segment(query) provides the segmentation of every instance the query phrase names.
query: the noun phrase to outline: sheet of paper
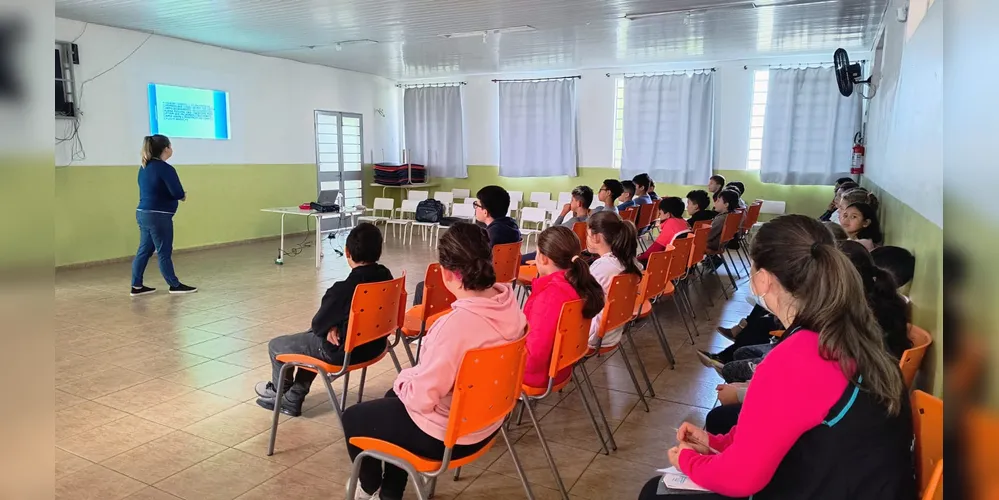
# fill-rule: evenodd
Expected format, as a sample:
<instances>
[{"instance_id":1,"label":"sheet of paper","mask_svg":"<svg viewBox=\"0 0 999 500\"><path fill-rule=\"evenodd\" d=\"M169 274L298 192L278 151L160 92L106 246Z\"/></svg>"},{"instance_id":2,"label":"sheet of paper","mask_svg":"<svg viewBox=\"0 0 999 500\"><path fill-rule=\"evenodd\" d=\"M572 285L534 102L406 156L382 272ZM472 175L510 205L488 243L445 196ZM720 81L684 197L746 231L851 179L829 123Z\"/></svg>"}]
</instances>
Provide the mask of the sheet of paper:
<instances>
[{"instance_id":1,"label":"sheet of paper","mask_svg":"<svg viewBox=\"0 0 999 500\"><path fill-rule=\"evenodd\" d=\"M659 469L659 472L663 473L662 481L666 488L680 490L703 491L709 491L704 488L691 481L688 477L674 467L663 469Z\"/></svg>"}]
</instances>

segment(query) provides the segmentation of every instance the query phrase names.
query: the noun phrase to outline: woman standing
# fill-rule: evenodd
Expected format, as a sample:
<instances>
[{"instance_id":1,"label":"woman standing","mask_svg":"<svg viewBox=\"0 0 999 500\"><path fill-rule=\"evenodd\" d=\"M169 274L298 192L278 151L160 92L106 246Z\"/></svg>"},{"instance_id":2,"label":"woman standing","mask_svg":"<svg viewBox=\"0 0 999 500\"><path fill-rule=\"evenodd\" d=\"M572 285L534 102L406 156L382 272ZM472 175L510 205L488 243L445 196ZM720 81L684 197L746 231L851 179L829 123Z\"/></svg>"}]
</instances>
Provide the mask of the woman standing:
<instances>
[{"instance_id":1,"label":"woman standing","mask_svg":"<svg viewBox=\"0 0 999 500\"><path fill-rule=\"evenodd\" d=\"M159 268L172 294L181 294L197 292L197 288L182 284L175 275L172 261L173 227L173 217L178 207L178 201L186 201L186 195L175 169L167 161L172 155L172 147L168 137L158 134L144 138L141 154L141 166L138 173L139 201L136 213L136 217L140 232L140 242L132 267L131 297L155 292L155 289L143 285L143 275L149 259L155 252L158 256Z\"/></svg>"}]
</instances>

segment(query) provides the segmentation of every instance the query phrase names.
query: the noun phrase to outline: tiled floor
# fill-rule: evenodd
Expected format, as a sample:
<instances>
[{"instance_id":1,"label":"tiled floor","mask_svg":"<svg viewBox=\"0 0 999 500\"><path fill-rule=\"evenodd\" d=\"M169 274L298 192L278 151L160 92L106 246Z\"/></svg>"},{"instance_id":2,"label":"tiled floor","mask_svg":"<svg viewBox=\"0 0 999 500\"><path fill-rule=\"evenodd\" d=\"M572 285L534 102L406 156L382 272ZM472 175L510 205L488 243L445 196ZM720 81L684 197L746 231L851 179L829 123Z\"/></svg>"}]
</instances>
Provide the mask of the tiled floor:
<instances>
[{"instance_id":1,"label":"tiled floor","mask_svg":"<svg viewBox=\"0 0 999 500\"><path fill-rule=\"evenodd\" d=\"M341 498L350 469L339 423L319 389L309 395L304 416L281 421L275 455L265 456L271 413L254 405L253 384L270 376L266 342L275 335L306 330L324 289L349 271L327 244L328 258L317 272L310 249L280 266L273 264L276 241L176 255L175 260L180 278L201 288L197 295L171 296L164 292L154 258L147 272L147 284L162 288L157 294L132 299L126 294L130 271L127 263L58 272L57 276L56 421L56 497L76 500L153 499L254 499L275 498L318 499ZM666 303L660 313L679 363L670 370L648 324L638 327L635 337L657 394L645 413L618 356L592 360L588 366L620 449L607 456L602 455L578 396L570 391L538 406L542 427L571 496L580 499L632 499L657 467L667 466L666 450L674 444L672 428L685 419L700 423L714 401L718 375L700 365L672 305ZM464 470L461 481L440 480L436 499L523 498L523 491L508 455L500 444L483 459ZM536 437L527 424L514 431L515 444L538 499L559 498ZM407 271L410 294L435 254L422 243L404 247L390 238L382 261L396 274ZM709 320L699 317L697 347L725 346L728 342L713 331L719 321L728 326L750 311L742 290L728 304L718 300ZM390 388L395 372L388 358L371 369L364 393L372 397ZM356 376L350 394L356 399Z\"/></svg>"}]
</instances>

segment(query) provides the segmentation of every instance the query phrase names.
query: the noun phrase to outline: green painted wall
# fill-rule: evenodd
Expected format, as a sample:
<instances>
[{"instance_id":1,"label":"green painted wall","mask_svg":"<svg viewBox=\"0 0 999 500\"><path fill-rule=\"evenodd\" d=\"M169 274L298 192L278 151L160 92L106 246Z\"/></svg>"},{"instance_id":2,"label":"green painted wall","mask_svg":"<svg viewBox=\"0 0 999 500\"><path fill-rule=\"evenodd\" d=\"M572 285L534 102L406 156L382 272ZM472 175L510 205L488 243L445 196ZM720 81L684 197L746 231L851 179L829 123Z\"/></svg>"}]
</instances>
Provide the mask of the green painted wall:
<instances>
[{"instance_id":1,"label":"green painted wall","mask_svg":"<svg viewBox=\"0 0 999 500\"><path fill-rule=\"evenodd\" d=\"M188 201L182 203L175 219L175 248L182 249L277 235L280 230L280 216L260 212L259 208L296 205L316 198L316 168L314 164L290 165L177 165L178 173L188 193ZM55 217L55 262L58 266L125 257L134 254L139 241L134 214L138 198L136 182L137 166L82 166L55 169L55 198L60 208ZM287 219L286 232L305 230L305 219Z\"/></svg>"},{"instance_id":2,"label":"green painted wall","mask_svg":"<svg viewBox=\"0 0 999 500\"><path fill-rule=\"evenodd\" d=\"M885 244L908 248L916 258L915 272L909 293L913 306L913 323L929 331L934 340L923 366L926 375L922 378L933 386L926 388L938 395L942 394L943 382L942 358L943 353L942 276L943 268L942 264L943 230L922 216L909 206L890 195L879 186L864 179L863 184L876 194L881 202L881 221L885 234Z\"/></svg>"},{"instance_id":3,"label":"green painted wall","mask_svg":"<svg viewBox=\"0 0 999 500\"><path fill-rule=\"evenodd\" d=\"M512 190L523 191L525 199L533 192L549 191L555 198L559 192L566 192L578 185L587 185L596 189L606 178L619 178L621 172L617 169L589 167L580 168L576 177L561 176L557 177L516 178L499 177L497 166L469 165L467 179L445 178L433 179L441 184L431 189L448 191L454 188L468 188L474 194L477 189L487 185L497 184ZM765 184L760 181L758 172L741 170L722 170L717 172L729 181L742 181L746 186L745 200L767 199L787 201L786 212L822 215L833 195L831 186L793 186ZM657 183L656 193L661 196L668 195L684 197L689 190L697 188L704 189L708 179L704 179L704 185L692 186L683 186ZM366 203L370 205L374 197L381 195L381 188L369 188L365 194ZM373 176L371 168L365 171L366 184L372 182ZM399 200L400 190L391 189L386 192L392 194Z\"/></svg>"}]
</instances>

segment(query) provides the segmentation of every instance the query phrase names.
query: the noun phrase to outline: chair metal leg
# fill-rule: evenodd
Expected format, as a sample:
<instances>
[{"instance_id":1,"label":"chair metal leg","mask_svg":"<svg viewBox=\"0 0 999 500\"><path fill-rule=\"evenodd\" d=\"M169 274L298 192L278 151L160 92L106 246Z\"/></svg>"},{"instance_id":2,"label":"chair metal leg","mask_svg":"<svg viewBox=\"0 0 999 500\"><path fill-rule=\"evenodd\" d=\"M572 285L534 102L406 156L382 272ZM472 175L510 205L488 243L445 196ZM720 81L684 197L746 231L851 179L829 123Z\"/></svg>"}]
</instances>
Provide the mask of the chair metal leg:
<instances>
[{"instance_id":1,"label":"chair metal leg","mask_svg":"<svg viewBox=\"0 0 999 500\"><path fill-rule=\"evenodd\" d=\"M690 322L695 334L699 336L699 331L696 326L696 316L694 312L693 307L686 289L685 285L677 288L677 292L679 295L679 297L682 301L684 306L689 313L691 320Z\"/></svg>"},{"instance_id":2,"label":"chair metal leg","mask_svg":"<svg viewBox=\"0 0 999 500\"><path fill-rule=\"evenodd\" d=\"M633 338L630 327L626 326L624 332L630 343L635 354L638 366L648 389L649 396L654 398L655 394L651 384L651 381L644 366L644 362L641 358L639 350Z\"/></svg>"},{"instance_id":3,"label":"chair metal leg","mask_svg":"<svg viewBox=\"0 0 999 500\"><path fill-rule=\"evenodd\" d=\"M343 379L343 392L341 396L341 408L345 409L347 405L347 399L349 384L350 373L349 371L344 374Z\"/></svg>"},{"instance_id":4,"label":"chair metal leg","mask_svg":"<svg viewBox=\"0 0 999 500\"><path fill-rule=\"evenodd\" d=\"M536 431L544 453L563 500L569 500L565 486L559 473L555 462L548 445L543 435L537 419L534 412L529 403L525 401L524 407L526 407L527 412Z\"/></svg>"},{"instance_id":5,"label":"chair metal leg","mask_svg":"<svg viewBox=\"0 0 999 500\"><path fill-rule=\"evenodd\" d=\"M453 476L453 481L458 481L460 476L461 471L461 467L457 467L454 471Z\"/></svg>"},{"instance_id":6,"label":"chair metal leg","mask_svg":"<svg viewBox=\"0 0 999 500\"><path fill-rule=\"evenodd\" d=\"M402 368L398 357L394 351L394 348L390 347L389 349L389 354L398 373L402 372Z\"/></svg>"},{"instance_id":7,"label":"chair metal leg","mask_svg":"<svg viewBox=\"0 0 999 500\"><path fill-rule=\"evenodd\" d=\"M530 400L523 398L520 401L519 407L516 420L516 425L522 425L524 410L525 406L530 406Z\"/></svg>"},{"instance_id":8,"label":"chair metal leg","mask_svg":"<svg viewBox=\"0 0 999 500\"><path fill-rule=\"evenodd\" d=\"M583 385L579 381L580 379L577 373L575 373L576 368L584 369L586 368L578 364L572 368L574 380L573 381L576 386L585 409L589 417L594 430L601 444L602 453L609 456L609 451L607 447L607 443L600 429L593 411L590 406L589 400Z\"/></svg>"},{"instance_id":9,"label":"chair metal leg","mask_svg":"<svg viewBox=\"0 0 999 500\"><path fill-rule=\"evenodd\" d=\"M593 398L593 401L602 422L607 433L607 440L612 450L617 450L616 442L613 437L613 433L603 411L589 375L584 365L580 371L583 375L583 379L585 384Z\"/></svg>"},{"instance_id":10,"label":"chair metal leg","mask_svg":"<svg viewBox=\"0 0 999 500\"><path fill-rule=\"evenodd\" d=\"M360 383L358 391L358 396L357 403L361 403L363 399L363 393L366 376L366 367L361 369L361 376Z\"/></svg>"},{"instance_id":11,"label":"chair metal leg","mask_svg":"<svg viewBox=\"0 0 999 500\"><path fill-rule=\"evenodd\" d=\"M733 277L734 266L734 262L731 271L727 261L722 254L722 263L725 268L729 278L733 287L733 292L738 289L738 287L735 278Z\"/></svg>"},{"instance_id":12,"label":"chair metal leg","mask_svg":"<svg viewBox=\"0 0 999 500\"><path fill-rule=\"evenodd\" d=\"M628 372L632 380L637 393L639 396L642 402L646 412L650 412L649 407L645 398L645 391L641 387L632 367L627 355L622 348L617 349L623 359Z\"/></svg>"},{"instance_id":13,"label":"chair metal leg","mask_svg":"<svg viewBox=\"0 0 999 500\"><path fill-rule=\"evenodd\" d=\"M280 414L281 400L284 390L285 381L287 372L295 366L289 363L284 363L280 371L280 376L276 390L271 431L268 447L267 455L272 457L274 450L278 424Z\"/></svg>"},{"instance_id":14,"label":"chair metal leg","mask_svg":"<svg viewBox=\"0 0 999 500\"><path fill-rule=\"evenodd\" d=\"M500 426L500 432L507 446L509 452L513 461L519 477L521 480L525 490L528 500L536 500L531 489L525 473L516 452L509 439L505 426Z\"/></svg>"},{"instance_id":15,"label":"chair metal leg","mask_svg":"<svg viewBox=\"0 0 999 500\"><path fill-rule=\"evenodd\" d=\"M654 310L653 310L650 315L653 326L658 337L662 348L670 364L671 369L675 369L676 360L670 347L664 331Z\"/></svg>"},{"instance_id":16,"label":"chair metal leg","mask_svg":"<svg viewBox=\"0 0 999 500\"><path fill-rule=\"evenodd\" d=\"M414 341L403 337L402 343L403 347L412 366L416 365L415 357L410 345Z\"/></svg>"},{"instance_id":17,"label":"chair metal leg","mask_svg":"<svg viewBox=\"0 0 999 500\"><path fill-rule=\"evenodd\" d=\"M676 308L678 314L684 326L688 333L689 338L691 342L691 346L695 344L692 331L688 325L686 318L682 310L679 302L679 298L674 294L673 298L673 302Z\"/></svg>"}]
</instances>

